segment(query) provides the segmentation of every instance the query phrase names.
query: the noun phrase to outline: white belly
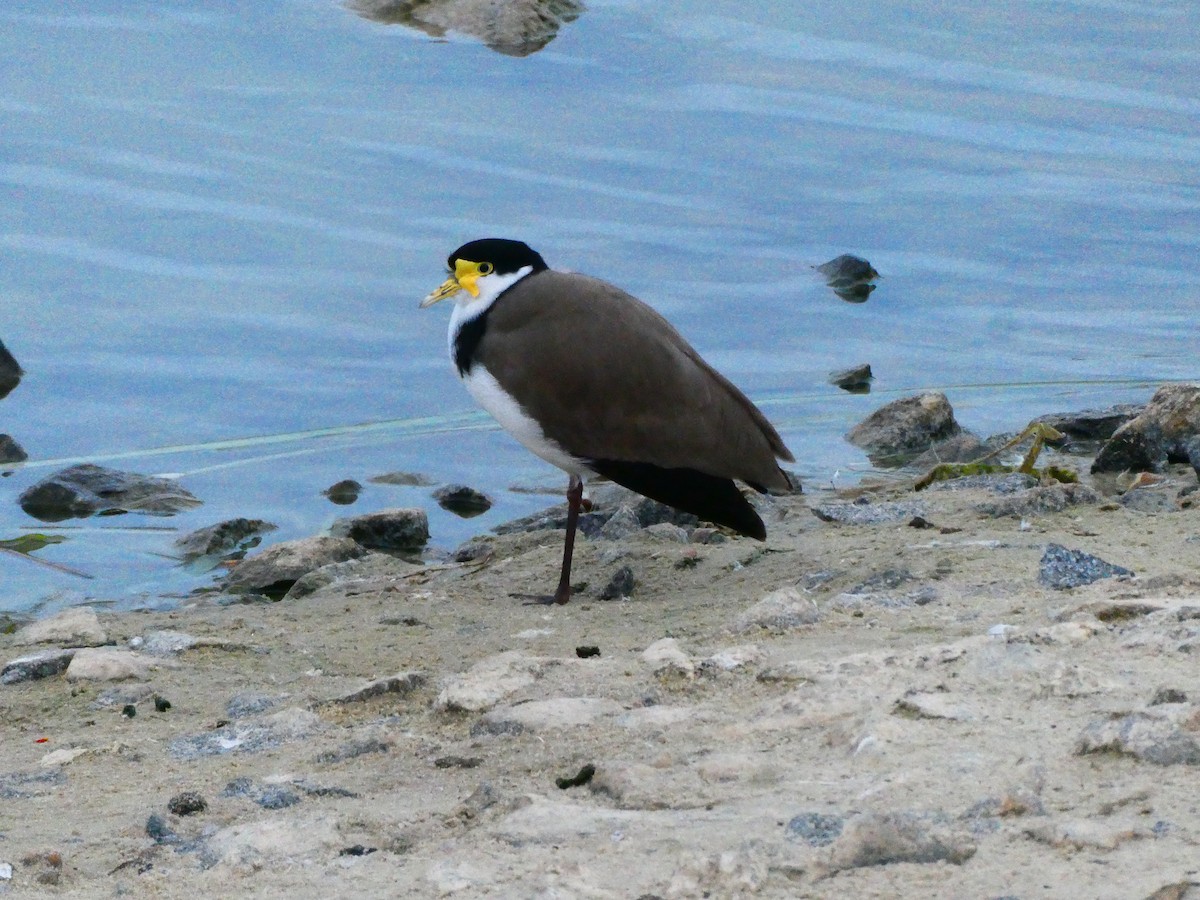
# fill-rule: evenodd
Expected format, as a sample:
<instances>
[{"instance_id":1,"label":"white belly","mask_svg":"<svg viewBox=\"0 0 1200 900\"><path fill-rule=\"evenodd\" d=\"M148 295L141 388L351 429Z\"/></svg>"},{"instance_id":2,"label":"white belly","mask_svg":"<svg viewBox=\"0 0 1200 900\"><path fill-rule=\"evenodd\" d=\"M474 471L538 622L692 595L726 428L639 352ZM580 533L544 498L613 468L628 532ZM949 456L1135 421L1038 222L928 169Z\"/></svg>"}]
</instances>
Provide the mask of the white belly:
<instances>
[{"instance_id":1,"label":"white belly","mask_svg":"<svg viewBox=\"0 0 1200 900\"><path fill-rule=\"evenodd\" d=\"M513 397L504 391L494 377L477 363L462 380L475 401L499 422L503 428L529 450L544 460L569 473L581 477L592 474L582 461L570 455L560 446L546 437L538 423L525 412Z\"/></svg>"}]
</instances>

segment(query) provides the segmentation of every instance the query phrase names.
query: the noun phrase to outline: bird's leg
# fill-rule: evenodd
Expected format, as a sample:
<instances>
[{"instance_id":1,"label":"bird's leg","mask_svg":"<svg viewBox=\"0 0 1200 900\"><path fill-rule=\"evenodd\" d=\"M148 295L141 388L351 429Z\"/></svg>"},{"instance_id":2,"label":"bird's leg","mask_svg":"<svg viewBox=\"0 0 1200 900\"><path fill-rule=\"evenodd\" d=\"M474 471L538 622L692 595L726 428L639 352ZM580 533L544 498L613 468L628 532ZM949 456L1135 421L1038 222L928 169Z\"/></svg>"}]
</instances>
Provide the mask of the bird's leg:
<instances>
[{"instance_id":1,"label":"bird's leg","mask_svg":"<svg viewBox=\"0 0 1200 900\"><path fill-rule=\"evenodd\" d=\"M571 474L567 493L568 507L563 558L559 584L553 599L556 604L565 604L569 601L571 592L570 577L574 544L580 510L582 504L583 484L579 476Z\"/></svg>"}]
</instances>

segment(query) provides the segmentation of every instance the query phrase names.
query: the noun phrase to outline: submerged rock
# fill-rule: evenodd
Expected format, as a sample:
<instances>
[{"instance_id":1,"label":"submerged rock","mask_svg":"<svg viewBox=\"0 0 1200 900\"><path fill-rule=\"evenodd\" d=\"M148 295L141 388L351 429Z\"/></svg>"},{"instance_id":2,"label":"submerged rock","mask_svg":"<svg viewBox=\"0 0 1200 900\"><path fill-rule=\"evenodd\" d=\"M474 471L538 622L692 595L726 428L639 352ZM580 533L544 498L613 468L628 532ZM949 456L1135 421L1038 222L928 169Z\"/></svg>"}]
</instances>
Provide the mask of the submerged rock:
<instances>
[{"instance_id":1,"label":"submerged rock","mask_svg":"<svg viewBox=\"0 0 1200 900\"><path fill-rule=\"evenodd\" d=\"M324 491L323 495L333 503L339 505L348 505L356 502L362 489L362 485L357 481L350 479L346 479L337 482Z\"/></svg>"},{"instance_id":2,"label":"submerged rock","mask_svg":"<svg viewBox=\"0 0 1200 900\"><path fill-rule=\"evenodd\" d=\"M1043 585L1058 590L1074 588L1116 575L1133 575L1130 570L1108 563L1097 557L1078 550L1072 550L1058 544L1051 543L1047 547L1040 564L1039 580Z\"/></svg>"},{"instance_id":3,"label":"submerged rock","mask_svg":"<svg viewBox=\"0 0 1200 900\"><path fill-rule=\"evenodd\" d=\"M0 434L0 464L22 462L28 459L28 454L20 444L8 434Z\"/></svg>"},{"instance_id":4,"label":"submerged rock","mask_svg":"<svg viewBox=\"0 0 1200 900\"><path fill-rule=\"evenodd\" d=\"M827 382L851 393L869 393L873 379L873 375L870 364L864 364L832 372L828 375Z\"/></svg>"},{"instance_id":5,"label":"submerged rock","mask_svg":"<svg viewBox=\"0 0 1200 900\"><path fill-rule=\"evenodd\" d=\"M837 296L848 302L863 303L877 287L872 283L880 275L867 260L851 254L844 254L814 268L825 277L827 284Z\"/></svg>"},{"instance_id":6,"label":"submerged rock","mask_svg":"<svg viewBox=\"0 0 1200 900\"><path fill-rule=\"evenodd\" d=\"M69 518L136 512L153 515L169 515L201 505L201 501L172 479L123 472L91 464L80 464L51 475L24 491L18 499L22 509L28 514L43 521L54 522Z\"/></svg>"},{"instance_id":7,"label":"submerged rock","mask_svg":"<svg viewBox=\"0 0 1200 900\"><path fill-rule=\"evenodd\" d=\"M475 489L465 485L454 484L443 486L434 491L432 496L440 507L461 517L468 518L482 514L491 508L493 504L492 499L485 494Z\"/></svg>"},{"instance_id":8,"label":"submerged rock","mask_svg":"<svg viewBox=\"0 0 1200 900\"><path fill-rule=\"evenodd\" d=\"M234 518L192 532L176 539L175 544L184 559L190 561L205 556L221 558L244 556L246 552L260 544L262 535L278 528L274 524L258 519Z\"/></svg>"},{"instance_id":9,"label":"submerged rock","mask_svg":"<svg viewBox=\"0 0 1200 900\"><path fill-rule=\"evenodd\" d=\"M951 405L942 392L928 392L923 394L898 400L881 407L849 431L845 437L850 443L864 450L873 463L882 466L898 465L940 443L961 433L962 429L955 419Z\"/></svg>"},{"instance_id":10,"label":"submerged rock","mask_svg":"<svg viewBox=\"0 0 1200 900\"><path fill-rule=\"evenodd\" d=\"M429 540L428 516L421 508L394 508L336 520L331 529L331 534L336 538L348 538L364 548L396 552L413 552L421 550Z\"/></svg>"},{"instance_id":11,"label":"submerged rock","mask_svg":"<svg viewBox=\"0 0 1200 900\"><path fill-rule=\"evenodd\" d=\"M1168 462L1191 463L1188 446L1200 433L1200 384L1168 384L1159 388L1141 413L1117 429L1099 452L1091 468L1092 473L1131 471L1161 471Z\"/></svg>"},{"instance_id":12,"label":"submerged rock","mask_svg":"<svg viewBox=\"0 0 1200 900\"><path fill-rule=\"evenodd\" d=\"M1080 441L1102 441L1110 439L1115 431L1143 412L1145 408L1145 404L1119 404L1103 409L1087 409L1074 412L1055 413L1039 416L1036 421L1050 426L1063 434L1068 438Z\"/></svg>"},{"instance_id":13,"label":"submerged rock","mask_svg":"<svg viewBox=\"0 0 1200 900\"><path fill-rule=\"evenodd\" d=\"M22 369L15 359L0 340L0 399L4 398L19 384L24 373Z\"/></svg>"}]
</instances>

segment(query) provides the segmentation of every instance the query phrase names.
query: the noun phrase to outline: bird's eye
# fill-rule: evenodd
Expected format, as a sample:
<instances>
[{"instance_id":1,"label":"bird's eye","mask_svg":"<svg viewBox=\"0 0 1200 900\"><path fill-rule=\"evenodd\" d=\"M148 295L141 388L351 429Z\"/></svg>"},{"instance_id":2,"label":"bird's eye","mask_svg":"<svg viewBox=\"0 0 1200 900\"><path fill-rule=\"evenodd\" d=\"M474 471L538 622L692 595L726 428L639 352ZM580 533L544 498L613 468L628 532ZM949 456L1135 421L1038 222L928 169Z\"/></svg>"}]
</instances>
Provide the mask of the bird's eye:
<instances>
[{"instance_id":1,"label":"bird's eye","mask_svg":"<svg viewBox=\"0 0 1200 900\"><path fill-rule=\"evenodd\" d=\"M486 262L481 262L478 267L479 274L483 275L487 275L493 271L493 264Z\"/></svg>"}]
</instances>

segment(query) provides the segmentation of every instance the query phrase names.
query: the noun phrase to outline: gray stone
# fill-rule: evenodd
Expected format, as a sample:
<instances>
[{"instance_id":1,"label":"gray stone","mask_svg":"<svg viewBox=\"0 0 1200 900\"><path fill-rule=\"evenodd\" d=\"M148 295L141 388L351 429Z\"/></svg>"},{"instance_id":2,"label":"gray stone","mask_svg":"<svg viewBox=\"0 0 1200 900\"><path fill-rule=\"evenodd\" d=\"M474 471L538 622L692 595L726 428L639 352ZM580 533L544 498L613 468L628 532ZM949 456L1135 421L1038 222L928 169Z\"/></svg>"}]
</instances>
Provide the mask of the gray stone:
<instances>
[{"instance_id":1,"label":"gray stone","mask_svg":"<svg viewBox=\"0 0 1200 900\"><path fill-rule=\"evenodd\" d=\"M192 532L177 539L174 544L186 562L202 557L214 557L219 559L229 557L240 557L260 544L262 535L278 528L274 524L258 519L234 518Z\"/></svg>"},{"instance_id":2,"label":"gray stone","mask_svg":"<svg viewBox=\"0 0 1200 900\"><path fill-rule=\"evenodd\" d=\"M108 647L79 649L67 668L65 676L69 681L116 681L130 679L147 679L153 670L166 666L173 667L178 664L171 660L158 659L135 652Z\"/></svg>"},{"instance_id":3,"label":"gray stone","mask_svg":"<svg viewBox=\"0 0 1200 900\"><path fill-rule=\"evenodd\" d=\"M829 373L826 382L852 393L864 393L869 392L873 376L870 364L863 364Z\"/></svg>"},{"instance_id":4,"label":"gray stone","mask_svg":"<svg viewBox=\"0 0 1200 900\"><path fill-rule=\"evenodd\" d=\"M864 450L873 463L880 465L897 465L939 443L960 433L962 429L954 418L952 407L945 395L939 392L928 392L923 394L894 401L877 410L849 431L845 438L852 444Z\"/></svg>"},{"instance_id":5,"label":"gray stone","mask_svg":"<svg viewBox=\"0 0 1200 900\"><path fill-rule=\"evenodd\" d=\"M49 618L32 622L20 629L14 637L14 642L21 646L42 643L51 643L71 647L97 646L107 642L107 634L100 625L96 612L92 607L80 606L66 609Z\"/></svg>"},{"instance_id":6,"label":"gray stone","mask_svg":"<svg viewBox=\"0 0 1200 900\"><path fill-rule=\"evenodd\" d=\"M553 40L561 27L575 20L585 8L583 0L557 0L549 4L541 0L512 0L498 5L490 2L420 3L398 3L393 0L349 0L347 7L362 17L378 22L402 24L438 38L451 31L475 37L492 50L508 56L525 57L540 50Z\"/></svg>"},{"instance_id":7,"label":"gray stone","mask_svg":"<svg viewBox=\"0 0 1200 900\"><path fill-rule=\"evenodd\" d=\"M1145 404L1118 404L1104 409L1087 409L1074 412L1053 413L1040 416L1035 421L1048 425L1072 439L1083 441L1102 441L1110 439L1116 430L1143 412L1145 408Z\"/></svg>"},{"instance_id":8,"label":"gray stone","mask_svg":"<svg viewBox=\"0 0 1200 900\"><path fill-rule=\"evenodd\" d=\"M0 434L0 464L15 463L23 462L28 459L28 453L14 438L7 434Z\"/></svg>"},{"instance_id":9,"label":"gray stone","mask_svg":"<svg viewBox=\"0 0 1200 900\"><path fill-rule=\"evenodd\" d=\"M990 447L975 435L968 432L961 432L935 444L928 450L911 460L908 464L912 468L924 471L944 463L970 463L990 452Z\"/></svg>"},{"instance_id":10,"label":"gray stone","mask_svg":"<svg viewBox=\"0 0 1200 900\"><path fill-rule=\"evenodd\" d=\"M1168 384L1159 388L1141 413L1118 429L1100 450L1092 466L1092 473L1131 471L1161 471L1168 462L1190 463L1188 446L1200 433L1200 384Z\"/></svg>"},{"instance_id":11,"label":"gray stone","mask_svg":"<svg viewBox=\"0 0 1200 900\"><path fill-rule=\"evenodd\" d=\"M823 521L852 525L875 525L903 521L918 515L924 515L926 510L925 504L917 501L903 501L874 503L863 496L852 502L842 502L838 501L819 504L810 508L812 513Z\"/></svg>"},{"instance_id":12,"label":"gray stone","mask_svg":"<svg viewBox=\"0 0 1200 900\"><path fill-rule=\"evenodd\" d=\"M392 508L349 518L337 519L331 529L331 533L334 537L351 539L364 548L403 553L420 551L429 540L428 516L422 508Z\"/></svg>"},{"instance_id":13,"label":"gray stone","mask_svg":"<svg viewBox=\"0 0 1200 900\"><path fill-rule=\"evenodd\" d=\"M232 593L259 593L276 598L282 597L302 576L329 563L344 561L362 556L366 552L361 545L347 537L326 537L322 536L280 543L240 562L224 580L223 588Z\"/></svg>"},{"instance_id":14,"label":"gray stone","mask_svg":"<svg viewBox=\"0 0 1200 900\"><path fill-rule=\"evenodd\" d=\"M740 633L757 629L779 632L815 624L820 618L820 612L815 602L795 587L786 587L768 593L757 603L739 615L733 625L733 630Z\"/></svg>"},{"instance_id":15,"label":"gray stone","mask_svg":"<svg viewBox=\"0 0 1200 900\"><path fill-rule=\"evenodd\" d=\"M172 479L123 472L91 464L80 464L60 471L31 486L20 495L19 503L26 513L43 521L54 522L74 517L134 512L156 515L169 515L201 505L201 501Z\"/></svg>"},{"instance_id":16,"label":"gray stone","mask_svg":"<svg viewBox=\"0 0 1200 900\"><path fill-rule=\"evenodd\" d=\"M179 759L188 760L230 753L253 753L276 747L283 743L303 739L315 733L321 726L320 718L310 711L292 707L253 722L237 722L201 734L179 737L170 741L167 748L171 755Z\"/></svg>"},{"instance_id":17,"label":"gray stone","mask_svg":"<svg viewBox=\"0 0 1200 900\"><path fill-rule=\"evenodd\" d=\"M1117 502L1126 509L1152 514L1168 512L1176 512L1180 510L1175 487L1168 485L1147 485L1132 488L1120 496Z\"/></svg>"},{"instance_id":18,"label":"gray stone","mask_svg":"<svg viewBox=\"0 0 1200 900\"><path fill-rule=\"evenodd\" d=\"M450 678L433 705L437 710L456 712L482 712L497 704L505 697L531 684L541 676L544 668L541 662L516 651L508 651L480 660L466 672Z\"/></svg>"},{"instance_id":19,"label":"gray stone","mask_svg":"<svg viewBox=\"0 0 1200 900\"><path fill-rule=\"evenodd\" d=\"M173 815L186 816L205 811L207 807L207 803L201 795L194 791L184 791L172 797L168 803L168 809Z\"/></svg>"},{"instance_id":20,"label":"gray stone","mask_svg":"<svg viewBox=\"0 0 1200 900\"><path fill-rule=\"evenodd\" d=\"M1100 503L1102 498L1096 491L1082 484L1070 484L1056 483L1041 486L993 501L987 501L977 504L975 509L982 514L994 517L1013 517L1024 518L1055 513L1076 505L1091 505Z\"/></svg>"},{"instance_id":21,"label":"gray stone","mask_svg":"<svg viewBox=\"0 0 1200 900\"><path fill-rule=\"evenodd\" d=\"M1038 486L1038 481L1034 476L1018 472L973 475L937 481L928 485L926 489L932 492L944 491L949 492L980 489L1001 495L1009 495L1016 494Z\"/></svg>"},{"instance_id":22,"label":"gray stone","mask_svg":"<svg viewBox=\"0 0 1200 900\"><path fill-rule=\"evenodd\" d=\"M179 843L181 839L177 833L171 828L164 817L157 813L152 813L147 820L145 828L146 834L157 844Z\"/></svg>"},{"instance_id":23,"label":"gray stone","mask_svg":"<svg viewBox=\"0 0 1200 900\"><path fill-rule=\"evenodd\" d=\"M483 716L480 723L488 734L509 734L594 725L601 720L614 718L624 709L617 701L606 698L567 697L549 699L493 708Z\"/></svg>"},{"instance_id":24,"label":"gray stone","mask_svg":"<svg viewBox=\"0 0 1200 900\"><path fill-rule=\"evenodd\" d=\"M1188 724L1196 718L1197 709L1182 705L1170 704L1096 721L1086 726L1076 743L1075 752L1079 755L1110 753L1131 756L1146 762L1161 766L1178 765L1200 765L1200 746L1194 733L1188 729Z\"/></svg>"},{"instance_id":25,"label":"gray stone","mask_svg":"<svg viewBox=\"0 0 1200 900\"><path fill-rule=\"evenodd\" d=\"M357 558L326 564L300 577L284 595L284 600L292 600L309 595L330 585L346 586L350 584L385 579L390 581L412 573L419 565L383 552L369 551Z\"/></svg>"},{"instance_id":26,"label":"gray stone","mask_svg":"<svg viewBox=\"0 0 1200 900\"><path fill-rule=\"evenodd\" d=\"M969 832L940 813L884 812L862 814L847 821L841 835L829 846L828 866L831 871L897 863L928 863L947 862L958 865L970 859L976 851L976 846Z\"/></svg>"},{"instance_id":27,"label":"gray stone","mask_svg":"<svg viewBox=\"0 0 1200 900\"><path fill-rule=\"evenodd\" d=\"M628 507L621 507L606 520L595 536L604 540L618 540L628 537L641 530L642 526L632 508Z\"/></svg>"},{"instance_id":28,"label":"gray stone","mask_svg":"<svg viewBox=\"0 0 1200 900\"><path fill-rule=\"evenodd\" d=\"M77 651L73 648L50 650L17 658L6 663L0 673L0 684L14 684L54 676L66 670Z\"/></svg>"},{"instance_id":29,"label":"gray stone","mask_svg":"<svg viewBox=\"0 0 1200 900\"><path fill-rule=\"evenodd\" d=\"M252 691L247 691L235 695L226 703L226 714L232 719L242 718L263 712L278 704L284 697Z\"/></svg>"},{"instance_id":30,"label":"gray stone","mask_svg":"<svg viewBox=\"0 0 1200 900\"><path fill-rule=\"evenodd\" d=\"M786 833L789 837L797 838L812 846L828 846L842 834L845 822L844 816L811 812L800 814L792 818L787 824Z\"/></svg>"},{"instance_id":31,"label":"gray stone","mask_svg":"<svg viewBox=\"0 0 1200 900\"><path fill-rule=\"evenodd\" d=\"M1040 563L1039 572L1039 580L1043 585L1058 590L1070 589L1094 582L1101 579L1121 575L1133 575L1131 571L1122 567L1110 564L1099 558L1081 551L1069 549L1057 544L1051 543L1047 547Z\"/></svg>"},{"instance_id":32,"label":"gray stone","mask_svg":"<svg viewBox=\"0 0 1200 900\"><path fill-rule=\"evenodd\" d=\"M410 486L423 487L435 485L434 480L420 473L398 472L393 472L374 476L368 479L370 483L400 486Z\"/></svg>"},{"instance_id":33,"label":"gray stone","mask_svg":"<svg viewBox=\"0 0 1200 900\"><path fill-rule=\"evenodd\" d=\"M360 687L324 702L343 704L361 702L387 694L406 695L425 685L426 679L421 672L403 672L396 675L371 681Z\"/></svg>"},{"instance_id":34,"label":"gray stone","mask_svg":"<svg viewBox=\"0 0 1200 900\"><path fill-rule=\"evenodd\" d=\"M491 508L493 504L492 499L485 494L466 485L453 484L443 486L434 491L432 496L440 507L461 517L468 518L482 514Z\"/></svg>"},{"instance_id":35,"label":"gray stone","mask_svg":"<svg viewBox=\"0 0 1200 900\"><path fill-rule=\"evenodd\" d=\"M43 796L49 793L51 789L65 784L67 779L60 767L47 771L33 773L17 772L0 774L0 799L9 800Z\"/></svg>"}]
</instances>

